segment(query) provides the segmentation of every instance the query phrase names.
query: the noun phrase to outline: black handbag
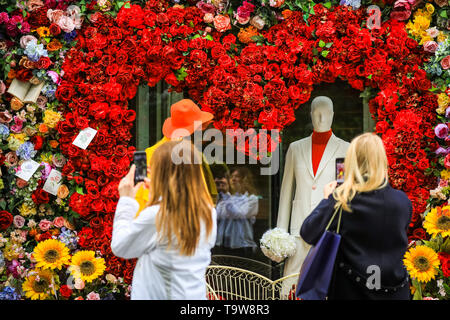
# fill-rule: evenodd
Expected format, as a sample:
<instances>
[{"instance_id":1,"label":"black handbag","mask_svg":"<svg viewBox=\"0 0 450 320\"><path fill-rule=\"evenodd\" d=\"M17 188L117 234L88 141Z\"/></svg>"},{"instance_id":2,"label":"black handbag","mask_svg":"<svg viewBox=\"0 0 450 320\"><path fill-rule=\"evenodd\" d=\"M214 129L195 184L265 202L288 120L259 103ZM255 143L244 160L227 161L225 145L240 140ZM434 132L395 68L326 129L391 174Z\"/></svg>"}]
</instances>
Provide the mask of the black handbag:
<instances>
[{"instance_id":1,"label":"black handbag","mask_svg":"<svg viewBox=\"0 0 450 320\"><path fill-rule=\"evenodd\" d=\"M325 300L328 294L335 264L336 257L339 247L341 239L341 235L339 234L342 212L342 206L335 209L335 211L319 241L310 249L302 265L296 291L296 297L305 300ZM328 230L338 211L339 211L339 218L336 232L328 231Z\"/></svg>"}]
</instances>

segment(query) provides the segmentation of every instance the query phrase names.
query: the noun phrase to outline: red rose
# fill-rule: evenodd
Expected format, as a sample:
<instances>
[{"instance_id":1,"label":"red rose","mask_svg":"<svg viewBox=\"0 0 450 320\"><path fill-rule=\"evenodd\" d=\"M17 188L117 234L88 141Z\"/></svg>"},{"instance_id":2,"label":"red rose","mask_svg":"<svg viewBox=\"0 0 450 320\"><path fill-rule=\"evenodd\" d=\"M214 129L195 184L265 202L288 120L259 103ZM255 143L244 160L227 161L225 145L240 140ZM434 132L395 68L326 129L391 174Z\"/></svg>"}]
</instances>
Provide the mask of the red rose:
<instances>
[{"instance_id":1,"label":"red rose","mask_svg":"<svg viewBox=\"0 0 450 320\"><path fill-rule=\"evenodd\" d=\"M39 237L38 241L44 241L50 239L52 239L52 234L48 231L44 233L39 235Z\"/></svg>"},{"instance_id":2,"label":"red rose","mask_svg":"<svg viewBox=\"0 0 450 320\"><path fill-rule=\"evenodd\" d=\"M389 123L385 121L379 121L378 123L377 121L376 127L376 131L377 133L381 133L382 134L386 132L386 131L389 127Z\"/></svg>"},{"instance_id":3,"label":"red rose","mask_svg":"<svg viewBox=\"0 0 450 320\"><path fill-rule=\"evenodd\" d=\"M61 29L57 24L53 23L52 23L49 28L50 32L53 36L59 35L61 33Z\"/></svg>"},{"instance_id":4,"label":"red rose","mask_svg":"<svg viewBox=\"0 0 450 320\"><path fill-rule=\"evenodd\" d=\"M50 199L49 200L49 195L47 192L40 188L38 188L33 192L32 197L33 203L34 201L37 205L38 204L48 203Z\"/></svg>"},{"instance_id":5,"label":"red rose","mask_svg":"<svg viewBox=\"0 0 450 320\"><path fill-rule=\"evenodd\" d=\"M71 98L74 96L75 92L73 85L68 83L64 83L60 84L56 92L56 98L61 102L66 103L73 99Z\"/></svg>"},{"instance_id":6,"label":"red rose","mask_svg":"<svg viewBox=\"0 0 450 320\"><path fill-rule=\"evenodd\" d=\"M99 198L100 193L97 185L94 181L90 180L86 180L85 183L85 185L87 192L92 199L96 199Z\"/></svg>"},{"instance_id":7,"label":"red rose","mask_svg":"<svg viewBox=\"0 0 450 320\"><path fill-rule=\"evenodd\" d=\"M44 139L42 136L40 136L34 135L31 140L34 145L34 149L36 150L40 150L41 149L43 145Z\"/></svg>"},{"instance_id":8,"label":"red rose","mask_svg":"<svg viewBox=\"0 0 450 320\"><path fill-rule=\"evenodd\" d=\"M109 104L105 102L98 102L91 104L89 107L89 112L96 120L105 119L107 115L109 107Z\"/></svg>"},{"instance_id":9,"label":"red rose","mask_svg":"<svg viewBox=\"0 0 450 320\"><path fill-rule=\"evenodd\" d=\"M439 252L438 255L441 262L443 274L444 274L444 277L450 277L450 254L445 253L443 252Z\"/></svg>"},{"instance_id":10,"label":"red rose","mask_svg":"<svg viewBox=\"0 0 450 320\"><path fill-rule=\"evenodd\" d=\"M47 57L43 56L41 56L37 63L37 68L40 69L46 69L48 68L53 64L51 60Z\"/></svg>"},{"instance_id":11,"label":"red rose","mask_svg":"<svg viewBox=\"0 0 450 320\"><path fill-rule=\"evenodd\" d=\"M4 211L0 211L0 231L6 230L12 223L13 221L13 216L8 211L2 210Z\"/></svg>"},{"instance_id":12,"label":"red rose","mask_svg":"<svg viewBox=\"0 0 450 320\"><path fill-rule=\"evenodd\" d=\"M427 235L426 231L422 228L416 228L413 232L413 236L414 238L419 240L423 240L427 239Z\"/></svg>"},{"instance_id":13,"label":"red rose","mask_svg":"<svg viewBox=\"0 0 450 320\"><path fill-rule=\"evenodd\" d=\"M72 294L72 290L69 286L65 285L62 285L59 291L60 291L61 296L65 298L70 298Z\"/></svg>"}]
</instances>

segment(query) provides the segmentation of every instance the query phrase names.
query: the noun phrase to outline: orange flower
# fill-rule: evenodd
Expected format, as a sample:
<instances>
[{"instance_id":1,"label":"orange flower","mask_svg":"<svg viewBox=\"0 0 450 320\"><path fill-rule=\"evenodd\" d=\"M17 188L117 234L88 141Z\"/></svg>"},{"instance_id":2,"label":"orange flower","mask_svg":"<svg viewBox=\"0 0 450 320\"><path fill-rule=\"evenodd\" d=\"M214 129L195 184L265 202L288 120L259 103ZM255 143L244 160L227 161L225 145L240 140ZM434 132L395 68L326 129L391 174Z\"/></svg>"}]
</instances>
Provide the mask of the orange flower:
<instances>
[{"instance_id":1,"label":"orange flower","mask_svg":"<svg viewBox=\"0 0 450 320\"><path fill-rule=\"evenodd\" d=\"M62 48L62 44L56 39L54 39L48 43L47 46L47 50L50 51L54 51L58 50Z\"/></svg>"},{"instance_id":2,"label":"orange flower","mask_svg":"<svg viewBox=\"0 0 450 320\"><path fill-rule=\"evenodd\" d=\"M21 109L24 105L24 104L19 98L15 97L13 97L10 102L12 110L17 111Z\"/></svg>"},{"instance_id":3,"label":"orange flower","mask_svg":"<svg viewBox=\"0 0 450 320\"><path fill-rule=\"evenodd\" d=\"M51 140L50 139L49 144L51 148L56 148L59 144L59 142L55 140Z\"/></svg>"},{"instance_id":4,"label":"orange flower","mask_svg":"<svg viewBox=\"0 0 450 320\"><path fill-rule=\"evenodd\" d=\"M39 125L39 132L43 133L47 133L48 131L48 127L44 124L43 123Z\"/></svg>"},{"instance_id":5,"label":"orange flower","mask_svg":"<svg viewBox=\"0 0 450 320\"><path fill-rule=\"evenodd\" d=\"M16 77L16 73L15 70L11 69L8 74L8 79L14 79Z\"/></svg>"},{"instance_id":6,"label":"orange flower","mask_svg":"<svg viewBox=\"0 0 450 320\"><path fill-rule=\"evenodd\" d=\"M38 233L36 228L32 228L29 232L29 235L33 237L35 237Z\"/></svg>"},{"instance_id":7,"label":"orange flower","mask_svg":"<svg viewBox=\"0 0 450 320\"><path fill-rule=\"evenodd\" d=\"M242 28L238 34L238 38L242 43L246 43L254 42L251 38L258 35L258 31L254 26L250 26L247 28L243 29Z\"/></svg>"},{"instance_id":8,"label":"orange flower","mask_svg":"<svg viewBox=\"0 0 450 320\"><path fill-rule=\"evenodd\" d=\"M69 194L69 190L67 186L63 184L61 185L60 186L57 191L57 196L62 199L66 198Z\"/></svg>"},{"instance_id":9,"label":"orange flower","mask_svg":"<svg viewBox=\"0 0 450 320\"><path fill-rule=\"evenodd\" d=\"M284 19L287 19L292 15L292 11L288 9L282 11L282 16L283 14Z\"/></svg>"}]
</instances>

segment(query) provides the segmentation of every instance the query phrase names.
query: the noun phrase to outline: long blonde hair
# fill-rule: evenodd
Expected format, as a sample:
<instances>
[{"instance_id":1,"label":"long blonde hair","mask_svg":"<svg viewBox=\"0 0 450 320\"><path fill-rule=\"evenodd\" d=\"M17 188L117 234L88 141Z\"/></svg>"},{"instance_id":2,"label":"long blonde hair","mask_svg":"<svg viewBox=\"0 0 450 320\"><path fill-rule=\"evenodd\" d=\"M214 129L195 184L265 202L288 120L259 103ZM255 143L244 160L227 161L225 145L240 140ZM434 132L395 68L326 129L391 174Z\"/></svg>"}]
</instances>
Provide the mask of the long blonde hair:
<instances>
[{"instance_id":1,"label":"long blonde hair","mask_svg":"<svg viewBox=\"0 0 450 320\"><path fill-rule=\"evenodd\" d=\"M353 139L347 151L344 163L344 183L334 190L333 197L337 200L335 208L341 206L346 211L350 212L352 211L349 205L356 193L371 191L385 187L388 183L388 163L386 154L383 143L380 137L372 133L366 133L360 135Z\"/></svg>"},{"instance_id":2,"label":"long blonde hair","mask_svg":"<svg viewBox=\"0 0 450 320\"><path fill-rule=\"evenodd\" d=\"M181 254L189 256L193 255L200 239L201 222L205 223L207 236L211 233L213 224L211 212L213 207L213 203L204 180L201 165L201 156L199 152L190 141L183 140L166 142L155 150L150 162L150 197L148 207L159 203L160 207L156 217L156 229L159 235L159 241L167 240L169 249L171 247L174 235ZM172 155L177 156L179 161L173 161Z\"/></svg>"}]
</instances>

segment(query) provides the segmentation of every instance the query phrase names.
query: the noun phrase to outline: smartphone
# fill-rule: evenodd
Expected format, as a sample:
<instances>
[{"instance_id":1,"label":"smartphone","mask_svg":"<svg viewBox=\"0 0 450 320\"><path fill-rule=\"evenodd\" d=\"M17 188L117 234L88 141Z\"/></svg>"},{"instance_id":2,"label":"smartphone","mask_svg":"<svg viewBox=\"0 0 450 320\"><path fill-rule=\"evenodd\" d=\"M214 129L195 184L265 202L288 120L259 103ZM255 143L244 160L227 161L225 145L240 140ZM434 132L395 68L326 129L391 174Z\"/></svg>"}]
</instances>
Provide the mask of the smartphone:
<instances>
[{"instance_id":1,"label":"smartphone","mask_svg":"<svg viewBox=\"0 0 450 320\"><path fill-rule=\"evenodd\" d=\"M148 177L147 176L147 156L145 151L135 151L133 160L136 167L134 179L134 183L136 184L139 182L144 181L144 178Z\"/></svg>"},{"instance_id":2,"label":"smartphone","mask_svg":"<svg viewBox=\"0 0 450 320\"><path fill-rule=\"evenodd\" d=\"M342 184L344 181L344 158L336 158L336 180L338 185Z\"/></svg>"}]
</instances>

